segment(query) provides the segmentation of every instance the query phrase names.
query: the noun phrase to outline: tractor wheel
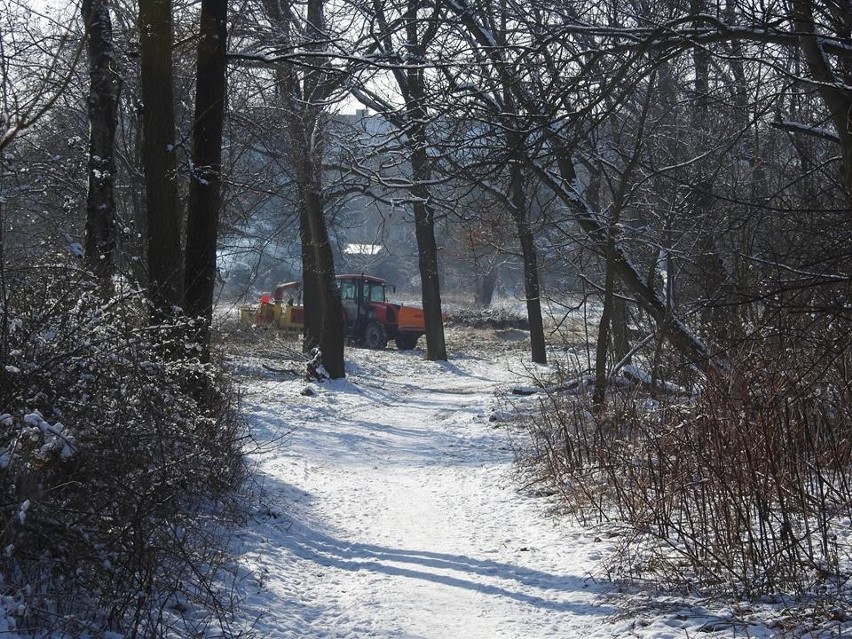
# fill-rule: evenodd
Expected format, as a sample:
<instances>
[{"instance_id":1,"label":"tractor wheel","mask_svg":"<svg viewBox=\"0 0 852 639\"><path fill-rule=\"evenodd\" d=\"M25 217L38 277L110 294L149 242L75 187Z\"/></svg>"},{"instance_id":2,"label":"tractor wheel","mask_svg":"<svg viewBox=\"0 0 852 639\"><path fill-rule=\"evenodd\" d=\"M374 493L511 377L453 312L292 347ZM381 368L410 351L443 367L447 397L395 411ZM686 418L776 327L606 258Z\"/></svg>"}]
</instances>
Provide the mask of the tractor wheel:
<instances>
[{"instance_id":1,"label":"tractor wheel","mask_svg":"<svg viewBox=\"0 0 852 639\"><path fill-rule=\"evenodd\" d=\"M413 349L416 345L419 336L417 334L407 333L399 333L395 340L398 349L404 351Z\"/></svg>"},{"instance_id":2,"label":"tractor wheel","mask_svg":"<svg viewBox=\"0 0 852 639\"><path fill-rule=\"evenodd\" d=\"M387 345L387 335L383 325L376 321L371 321L365 328L363 335L363 343L366 348L373 349L384 349Z\"/></svg>"}]
</instances>

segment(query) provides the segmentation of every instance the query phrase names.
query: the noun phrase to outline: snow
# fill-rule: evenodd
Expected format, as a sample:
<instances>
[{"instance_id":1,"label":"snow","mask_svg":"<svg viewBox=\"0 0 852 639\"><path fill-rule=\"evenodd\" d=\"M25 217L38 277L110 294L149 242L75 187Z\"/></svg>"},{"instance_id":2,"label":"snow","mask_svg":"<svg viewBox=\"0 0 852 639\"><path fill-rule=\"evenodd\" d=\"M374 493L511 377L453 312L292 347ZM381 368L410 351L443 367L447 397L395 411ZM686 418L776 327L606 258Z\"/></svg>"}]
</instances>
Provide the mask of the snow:
<instances>
[{"instance_id":1,"label":"snow","mask_svg":"<svg viewBox=\"0 0 852 639\"><path fill-rule=\"evenodd\" d=\"M412 351L347 349L347 379L316 383L284 372L293 362L276 362L276 353L293 351L260 344L255 355L232 356L230 364L242 387L244 412L252 432L250 518L234 532L231 548L238 568L237 589L244 605L232 633L266 638L533 639L671 638L692 636L765 638L786 635L780 619L783 605L710 601L688 596L674 596L611 582L604 567L617 548L612 530L585 528L569 519L551 516L552 499L522 491L514 455L525 435L511 420L515 404L536 406L536 397L511 397L511 389L530 384L531 364L523 341L492 338L490 348L483 348L482 332L454 337L456 342L450 362L426 362L422 348ZM0 634L16 638L11 598L0 598ZM34 414L27 417L41 426L44 418Z\"/></svg>"},{"instance_id":2,"label":"snow","mask_svg":"<svg viewBox=\"0 0 852 639\"><path fill-rule=\"evenodd\" d=\"M245 412L256 438L255 467L259 500L252 521L237 533L234 549L246 575L242 582L247 626L266 638L341 638L506 639L636 637L655 639L686 636L702 629L702 636L731 636L732 629L747 630L752 637L772 637L767 629L739 624L723 613L680 601L648 605L645 592L623 592L605 578L601 565L616 549L607 535L549 515L551 503L520 490L513 452L523 433L490 418L506 414L506 392L526 378L533 365L513 342L494 355L456 355L446 363L425 362L422 352L347 350L348 379L308 385L301 379L270 375L245 383ZM624 614L625 606L638 599L643 602L643 613ZM240 362L241 371L251 371L251 364Z\"/></svg>"},{"instance_id":3,"label":"snow","mask_svg":"<svg viewBox=\"0 0 852 639\"><path fill-rule=\"evenodd\" d=\"M546 517L539 502L519 496L513 480L512 451L507 434L488 420L498 401L493 393L511 381L507 367L469 358L442 364L423 361L420 353L350 351L349 379L314 386L315 396L301 396L304 381L261 381L248 387L246 411L261 438L262 452L257 457L259 478L270 510L242 533L244 565L259 578L249 603L268 637L508 637L563 636L572 626L580 636L613 610L594 598L595 584L589 575L594 544L588 536Z\"/></svg>"},{"instance_id":4,"label":"snow","mask_svg":"<svg viewBox=\"0 0 852 639\"><path fill-rule=\"evenodd\" d=\"M348 255L367 255L371 256L379 254L383 248L382 245L372 244L367 244L349 243L345 245L344 253Z\"/></svg>"}]
</instances>

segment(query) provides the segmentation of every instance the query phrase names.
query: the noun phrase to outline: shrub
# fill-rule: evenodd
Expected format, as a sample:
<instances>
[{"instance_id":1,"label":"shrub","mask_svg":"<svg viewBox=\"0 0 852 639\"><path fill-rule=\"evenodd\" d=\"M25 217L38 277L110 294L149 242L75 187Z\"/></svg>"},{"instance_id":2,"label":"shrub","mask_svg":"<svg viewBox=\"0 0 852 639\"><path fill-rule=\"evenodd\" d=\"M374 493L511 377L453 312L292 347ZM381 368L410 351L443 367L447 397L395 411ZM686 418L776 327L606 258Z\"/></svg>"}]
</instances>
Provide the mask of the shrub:
<instances>
[{"instance_id":1,"label":"shrub","mask_svg":"<svg viewBox=\"0 0 852 639\"><path fill-rule=\"evenodd\" d=\"M223 604L214 587L224 560L219 545L223 525L233 511L232 490L242 479L243 463L240 450L243 429L235 409L235 396L215 367L197 362L195 344L181 340L187 333L186 319L155 327L148 326L145 303L138 294L126 293L104 297L83 273L67 266L41 266L12 281L3 317L5 326L0 377L0 549L0 594L15 601L15 617L20 630L56 628L70 634L106 628L133 635L159 636L185 612L192 612L197 624L220 613ZM193 397L200 379L208 390L203 405Z\"/></svg>"},{"instance_id":2,"label":"shrub","mask_svg":"<svg viewBox=\"0 0 852 639\"><path fill-rule=\"evenodd\" d=\"M848 598L850 593L843 588L852 573L852 403L848 356L842 354L820 367L807 365L799 356L767 348L740 353L731 359L738 374L708 378L695 398L652 401L638 393L613 395L606 408L596 413L587 399L551 394L530 425L531 445L525 461L533 482L543 482L560 495L562 506L585 520L605 521L622 528L622 548L613 568L626 577L653 579L667 585L711 593L754 596L770 593L827 594Z\"/></svg>"}]
</instances>

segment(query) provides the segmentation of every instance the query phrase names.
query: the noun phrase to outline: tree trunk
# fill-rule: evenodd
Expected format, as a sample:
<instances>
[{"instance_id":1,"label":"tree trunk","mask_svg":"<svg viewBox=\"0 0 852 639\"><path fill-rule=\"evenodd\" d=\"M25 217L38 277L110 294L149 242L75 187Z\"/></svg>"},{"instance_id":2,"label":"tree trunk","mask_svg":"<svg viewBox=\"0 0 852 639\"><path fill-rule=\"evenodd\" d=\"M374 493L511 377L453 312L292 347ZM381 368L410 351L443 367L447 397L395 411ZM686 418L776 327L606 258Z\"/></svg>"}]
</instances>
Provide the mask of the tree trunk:
<instances>
[{"instance_id":1,"label":"tree trunk","mask_svg":"<svg viewBox=\"0 0 852 639\"><path fill-rule=\"evenodd\" d=\"M190 178L184 278L186 311L188 315L199 319L198 341L202 348L202 361L209 361L210 338L216 271L216 255L219 217L221 209L221 156L226 94L226 80L227 0L202 0L200 24L201 31L198 49L196 96L192 146L192 172Z\"/></svg>"},{"instance_id":2,"label":"tree trunk","mask_svg":"<svg viewBox=\"0 0 852 639\"><path fill-rule=\"evenodd\" d=\"M300 199L300 232L302 244L303 268L303 295L305 314L304 348L307 352L316 347L322 352L322 361L329 375L333 379L345 377L344 350L345 340L344 313L335 279L333 254L325 220L321 191L315 183L319 169L305 157L298 172Z\"/></svg>"},{"instance_id":3,"label":"tree trunk","mask_svg":"<svg viewBox=\"0 0 852 639\"><path fill-rule=\"evenodd\" d=\"M531 343L531 356L534 363L547 364L546 346L541 305L538 259L534 236L528 218L528 210L524 182L523 168L519 164L514 164L511 169L511 195L512 203L511 210L517 229L519 241L521 247L524 273L525 296Z\"/></svg>"},{"instance_id":4,"label":"tree trunk","mask_svg":"<svg viewBox=\"0 0 852 639\"><path fill-rule=\"evenodd\" d=\"M310 56L304 65L288 62L275 67L277 95L286 113L288 142L298 196L299 226L302 260L302 291L305 314L303 349L308 352L317 347L321 351L323 365L331 378L345 378L344 352L345 336L344 313L336 283L333 254L326 221L323 197L323 155L326 134L324 109L335 82L327 69L323 52L327 49L329 40L326 31L323 0L308 0L306 19L302 25L289 0L264 0L263 6L271 22L280 32L280 40L295 50L304 49Z\"/></svg>"},{"instance_id":5,"label":"tree trunk","mask_svg":"<svg viewBox=\"0 0 852 639\"><path fill-rule=\"evenodd\" d=\"M815 22L813 0L793 0L792 5L791 18L796 30L800 34L799 41L809 70L814 80L814 84L830 113L840 143L842 162L842 177L848 200L852 203L852 91L848 88L852 73L848 59L844 61L843 68L846 77L838 77L826 57ZM848 34L849 24L834 25L838 34ZM850 23L847 5L843 14Z\"/></svg>"},{"instance_id":6,"label":"tree trunk","mask_svg":"<svg viewBox=\"0 0 852 639\"><path fill-rule=\"evenodd\" d=\"M434 228L434 211L430 203L429 180L431 176L431 162L427 150L427 118L424 67L419 61L426 59L426 48L434 39L441 24L439 5L418 0L406 0L404 13L391 30L383 2L373 2L377 32L373 34L378 47L386 56L397 57L398 51L394 36L398 25L406 40L398 42L399 50L405 50L405 62L395 66L390 70L403 101L404 109L374 95L368 90L359 90L359 98L368 102L375 98L374 107L400 131L401 143L410 153L411 181L406 187L413 200L412 208L415 220L415 235L418 247L418 258L428 360L447 360L441 301L437 247ZM431 20L418 17L418 10L432 10Z\"/></svg>"},{"instance_id":7,"label":"tree trunk","mask_svg":"<svg viewBox=\"0 0 852 639\"><path fill-rule=\"evenodd\" d=\"M110 13L106 0L83 0L81 10L88 38L89 77L90 83L88 102L89 135L88 154L88 175L84 256L86 266L109 288L115 265L115 208L114 193L115 171L114 144L117 121L117 108L119 84L115 60Z\"/></svg>"},{"instance_id":8,"label":"tree trunk","mask_svg":"<svg viewBox=\"0 0 852 639\"><path fill-rule=\"evenodd\" d=\"M301 218L309 233L308 250L312 255L310 262L313 272L309 281L316 291L318 313L314 317L313 333L317 339L316 343L323 355L322 361L329 375L333 379L345 377L344 351L345 335L344 313L335 279L333 253L327 227L321 186L323 166L322 161L325 137L325 130L322 114L329 79L321 66L307 70L304 80L304 95L307 103L303 106L303 114L309 118L301 132L303 168L305 172L301 175L300 190L302 197L302 213ZM309 49L320 51L327 47L327 35L325 31L324 0L308 0L307 17Z\"/></svg>"},{"instance_id":9,"label":"tree trunk","mask_svg":"<svg viewBox=\"0 0 852 639\"><path fill-rule=\"evenodd\" d=\"M627 302L622 296L618 294L621 291L616 290L614 295L610 325L612 352L613 360L617 363L624 359L628 354L630 350L629 317Z\"/></svg>"},{"instance_id":10,"label":"tree trunk","mask_svg":"<svg viewBox=\"0 0 852 639\"><path fill-rule=\"evenodd\" d=\"M611 320L613 313L615 277L614 278L615 242L613 225L610 225L607 235L607 240L605 250L605 269L606 267L603 306L599 326L596 348L595 373L595 386L593 394L593 403L598 406L604 406L608 379L607 370L607 356L609 344Z\"/></svg>"},{"instance_id":11,"label":"tree trunk","mask_svg":"<svg viewBox=\"0 0 852 639\"><path fill-rule=\"evenodd\" d=\"M143 110L142 124L143 130L142 157L145 178L146 210L147 225L146 242L149 293L154 306L154 318L172 315L183 301L181 245L181 219L176 178L174 98L171 51L173 46L172 10L170 0L139 0L140 63Z\"/></svg>"},{"instance_id":12,"label":"tree trunk","mask_svg":"<svg viewBox=\"0 0 852 639\"><path fill-rule=\"evenodd\" d=\"M425 146L417 143L413 151L411 160L414 184L413 193L416 199L413 206L414 212L416 237L418 248L427 350L427 360L438 361L447 359L441 302L438 266L437 247L434 230L434 213L428 202L428 190L424 183L429 177L428 161ZM422 128L417 124L413 124L417 128Z\"/></svg>"},{"instance_id":13,"label":"tree trunk","mask_svg":"<svg viewBox=\"0 0 852 639\"><path fill-rule=\"evenodd\" d=\"M344 350L345 342L344 313L335 279L334 259L326 221L322 191L323 155L326 131L323 111L330 80L322 62L313 61L301 78L295 67L289 66L279 72L284 101L287 105L289 136L299 195L300 235L302 246L303 295L305 310L304 348L307 352L316 347L321 351L323 365L331 378L345 378ZM305 49L321 53L327 46L327 35L325 31L324 0L308 0L305 33ZM270 11L289 39L291 32L289 7L270 0Z\"/></svg>"},{"instance_id":14,"label":"tree trunk","mask_svg":"<svg viewBox=\"0 0 852 639\"><path fill-rule=\"evenodd\" d=\"M410 146L414 203L415 231L418 249L427 350L427 359L431 361L447 360L441 301L437 249L434 228L434 212L429 202L430 195L427 183L431 176L430 162L427 151L425 78L422 66L418 65L406 68L403 93L406 104L408 135ZM406 33L409 54L416 60L425 59L425 45L432 37L424 35L422 39L417 18L418 0L409 0Z\"/></svg>"},{"instance_id":15,"label":"tree trunk","mask_svg":"<svg viewBox=\"0 0 852 639\"><path fill-rule=\"evenodd\" d=\"M498 269L496 264L492 264L487 272L478 274L476 280L475 303L477 307L486 308L491 305L498 277Z\"/></svg>"}]
</instances>

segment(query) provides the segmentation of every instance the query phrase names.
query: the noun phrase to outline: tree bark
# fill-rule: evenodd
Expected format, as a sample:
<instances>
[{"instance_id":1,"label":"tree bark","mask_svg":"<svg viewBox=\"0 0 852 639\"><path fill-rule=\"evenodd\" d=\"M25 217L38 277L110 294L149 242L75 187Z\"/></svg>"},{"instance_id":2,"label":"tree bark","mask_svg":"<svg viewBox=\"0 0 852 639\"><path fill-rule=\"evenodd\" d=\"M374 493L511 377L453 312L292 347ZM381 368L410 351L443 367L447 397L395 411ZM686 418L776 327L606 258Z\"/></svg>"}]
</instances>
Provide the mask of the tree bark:
<instances>
[{"instance_id":1,"label":"tree bark","mask_svg":"<svg viewBox=\"0 0 852 639\"><path fill-rule=\"evenodd\" d=\"M209 361L210 349L210 329L212 321L214 292L215 288L218 229L221 206L221 157L227 83L226 76L227 0L202 0L200 24L201 31L198 49L195 113L192 141L192 170L190 178L184 277L186 311L188 315L199 319L198 341L202 348L202 361Z\"/></svg>"},{"instance_id":2,"label":"tree bark","mask_svg":"<svg viewBox=\"0 0 852 639\"><path fill-rule=\"evenodd\" d=\"M117 109L119 84L113 45L111 19L107 2L103 0L82 0L81 11L88 38L89 77L90 81L88 107L89 128L85 241L84 248L84 263L102 282L109 290L115 266L115 210L114 189L116 165L114 155L114 144L117 121Z\"/></svg>"},{"instance_id":3,"label":"tree bark","mask_svg":"<svg viewBox=\"0 0 852 639\"><path fill-rule=\"evenodd\" d=\"M434 230L434 212L428 202L429 193L423 182L429 178L428 160L425 148L417 144L413 150L411 162L414 185L412 192L416 199L413 206L415 221L415 232L418 249L427 351L427 359L431 361L447 360L447 356L443 322L438 268L437 245Z\"/></svg>"},{"instance_id":4,"label":"tree bark","mask_svg":"<svg viewBox=\"0 0 852 639\"><path fill-rule=\"evenodd\" d=\"M431 361L447 360L447 355L441 305L437 244L434 229L434 211L429 201L430 195L427 183L431 176L430 162L427 151L425 79L423 68L419 65L406 67L403 95L406 104L408 131L408 138L410 142L414 204L415 232L418 248L427 350L427 359ZM432 36L421 36L417 15L419 4L418 0L409 0L406 29L407 47L412 60L424 59L426 41L430 40Z\"/></svg>"},{"instance_id":5,"label":"tree bark","mask_svg":"<svg viewBox=\"0 0 852 639\"><path fill-rule=\"evenodd\" d=\"M526 306L530 333L532 362L543 364L547 364L546 346L541 305L541 298L537 251L535 245L535 239L528 219L527 200L524 187L523 168L515 163L511 168L511 210L516 226L522 254Z\"/></svg>"},{"instance_id":6,"label":"tree bark","mask_svg":"<svg viewBox=\"0 0 852 639\"><path fill-rule=\"evenodd\" d=\"M492 264L486 272L478 272L476 280L475 303L477 307L486 308L491 305L498 277L498 269L496 264Z\"/></svg>"},{"instance_id":7,"label":"tree bark","mask_svg":"<svg viewBox=\"0 0 852 639\"><path fill-rule=\"evenodd\" d=\"M304 347L307 352L316 347L322 352L322 361L329 375L333 379L345 377L344 349L345 341L344 312L336 283L332 248L327 229L321 192L317 182L319 168L314 165L304 152L298 175L300 199L300 233L302 245L303 287L305 319Z\"/></svg>"},{"instance_id":8,"label":"tree bark","mask_svg":"<svg viewBox=\"0 0 852 639\"><path fill-rule=\"evenodd\" d=\"M809 70L815 82L816 87L831 115L833 124L838 135L841 148L843 180L848 201L852 204L852 90L848 87L852 77L852 64L846 59L844 63L846 77L839 79L826 58L815 23L813 0L792 0L792 20L797 32L801 34L799 40ZM834 25L838 34L848 35L852 25L847 6L844 12L846 23Z\"/></svg>"},{"instance_id":9,"label":"tree bark","mask_svg":"<svg viewBox=\"0 0 852 639\"><path fill-rule=\"evenodd\" d=\"M181 241L181 220L176 179L174 96L171 52L173 45L172 9L170 0L139 0L140 65L143 108L142 119L143 134L142 157L145 179L146 213L147 224L146 243L149 294L154 306L154 318L173 315L183 302Z\"/></svg>"},{"instance_id":10,"label":"tree bark","mask_svg":"<svg viewBox=\"0 0 852 639\"><path fill-rule=\"evenodd\" d=\"M299 196L299 214L302 257L303 297L305 309L304 350L318 348L322 354L322 363L331 378L345 378L344 348L345 336L344 313L336 283L333 253L326 222L322 183L324 142L326 134L323 109L330 89L330 79L320 56L311 60L301 77L295 64L277 69L280 98L287 108L288 133ZM328 45L325 31L324 0L308 0L304 43L298 43L309 51L321 53ZM285 42L290 42L295 32L290 22L293 17L286 3L267 0L265 5L271 18L282 29Z\"/></svg>"}]
</instances>

